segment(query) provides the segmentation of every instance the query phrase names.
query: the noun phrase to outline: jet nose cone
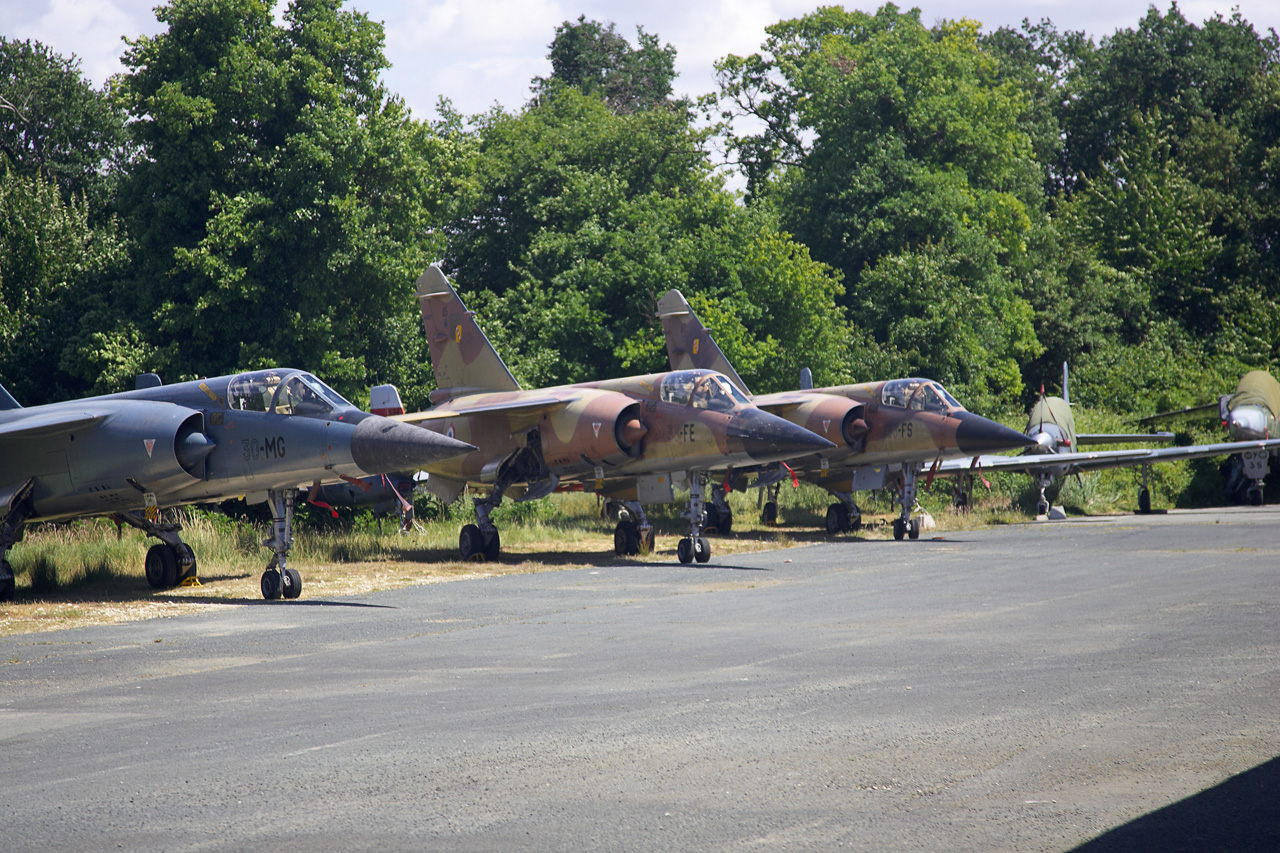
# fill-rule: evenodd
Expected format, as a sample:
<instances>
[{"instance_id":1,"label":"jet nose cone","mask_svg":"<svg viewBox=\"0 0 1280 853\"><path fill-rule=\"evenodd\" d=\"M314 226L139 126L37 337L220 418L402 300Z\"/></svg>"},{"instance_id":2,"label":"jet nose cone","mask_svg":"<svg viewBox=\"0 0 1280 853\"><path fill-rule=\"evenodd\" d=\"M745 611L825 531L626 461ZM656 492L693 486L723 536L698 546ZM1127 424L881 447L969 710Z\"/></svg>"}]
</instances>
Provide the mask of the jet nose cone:
<instances>
[{"instance_id":1,"label":"jet nose cone","mask_svg":"<svg viewBox=\"0 0 1280 853\"><path fill-rule=\"evenodd\" d=\"M956 430L956 443L963 455L977 455L984 453L1039 446L1038 440L1023 433L972 413L964 412L955 415L961 421Z\"/></svg>"},{"instance_id":2,"label":"jet nose cone","mask_svg":"<svg viewBox=\"0 0 1280 853\"><path fill-rule=\"evenodd\" d=\"M372 475L419 468L441 460L476 450L474 446L422 428L379 416L367 416L356 426L351 439L351 456L356 465L367 474Z\"/></svg>"},{"instance_id":3,"label":"jet nose cone","mask_svg":"<svg viewBox=\"0 0 1280 853\"><path fill-rule=\"evenodd\" d=\"M1259 409L1251 407L1238 407L1230 412L1229 432L1232 439L1238 441L1260 440L1266 438L1266 418Z\"/></svg>"},{"instance_id":4,"label":"jet nose cone","mask_svg":"<svg viewBox=\"0 0 1280 853\"><path fill-rule=\"evenodd\" d=\"M795 424L760 410L748 408L733 416L727 427L727 437L732 441L740 441L746 453L755 461L768 462L804 456L835 448L835 444Z\"/></svg>"}]
</instances>

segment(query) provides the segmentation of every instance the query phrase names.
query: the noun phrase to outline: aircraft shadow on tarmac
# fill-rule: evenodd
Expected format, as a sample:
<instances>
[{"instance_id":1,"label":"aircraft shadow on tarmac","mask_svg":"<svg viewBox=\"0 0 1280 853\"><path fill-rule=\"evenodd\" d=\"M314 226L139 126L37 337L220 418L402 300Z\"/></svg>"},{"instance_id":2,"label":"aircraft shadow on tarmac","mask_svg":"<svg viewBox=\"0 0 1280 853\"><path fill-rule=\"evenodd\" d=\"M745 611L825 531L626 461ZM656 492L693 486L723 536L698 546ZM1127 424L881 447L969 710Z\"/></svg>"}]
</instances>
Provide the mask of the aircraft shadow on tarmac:
<instances>
[{"instance_id":1,"label":"aircraft shadow on tarmac","mask_svg":"<svg viewBox=\"0 0 1280 853\"><path fill-rule=\"evenodd\" d=\"M1073 853L1106 853L1143 850L1178 851L1280 851L1280 756L1228 779L1214 787L1145 815L1074 848Z\"/></svg>"}]
</instances>

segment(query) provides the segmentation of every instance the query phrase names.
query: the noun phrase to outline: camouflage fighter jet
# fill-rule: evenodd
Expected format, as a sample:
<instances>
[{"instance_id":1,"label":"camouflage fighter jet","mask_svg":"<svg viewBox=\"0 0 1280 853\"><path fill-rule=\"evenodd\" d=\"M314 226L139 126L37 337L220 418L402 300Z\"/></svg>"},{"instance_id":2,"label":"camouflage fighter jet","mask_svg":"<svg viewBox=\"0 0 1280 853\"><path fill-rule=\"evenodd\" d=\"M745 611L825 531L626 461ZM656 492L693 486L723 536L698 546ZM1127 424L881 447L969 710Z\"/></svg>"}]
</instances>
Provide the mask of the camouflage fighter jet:
<instances>
[{"instance_id":1,"label":"camouflage fighter jet","mask_svg":"<svg viewBox=\"0 0 1280 853\"><path fill-rule=\"evenodd\" d=\"M707 370L685 370L523 391L438 267L433 265L418 279L417 292L438 388L430 394L433 409L397 418L477 445L476 452L428 466L427 488L449 503L468 485L489 494L473 499L477 522L462 527L458 546L464 559L497 557L501 540L490 515L507 493L518 501L542 497L572 480L620 503L626 511L615 529L615 553L630 554L652 551L655 537L642 506L673 501L672 481L688 479L690 532L677 546L681 563L708 561L711 551L702 529L703 497L709 472L773 461L832 448L832 443L796 425L756 409L723 375Z\"/></svg>"},{"instance_id":2,"label":"camouflage fighter jet","mask_svg":"<svg viewBox=\"0 0 1280 853\"><path fill-rule=\"evenodd\" d=\"M144 376L134 391L24 408L0 387L0 601L12 599L16 582L6 553L22 536L24 523L106 515L160 540L145 556L146 579L154 589L168 588L197 575L196 556L180 536L181 526L163 518L165 508L244 495L249 502L268 501L274 518L273 537L264 543L274 552L260 583L265 599L296 598L301 592L301 574L285 565L291 545L295 494L300 484L355 478L417 467L475 449L471 445L361 412L310 373L291 369L272 369L164 386L154 374Z\"/></svg>"},{"instance_id":3,"label":"camouflage fighter jet","mask_svg":"<svg viewBox=\"0 0 1280 853\"><path fill-rule=\"evenodd\" d=\"M1280 449L1280 440L1266 440L1264 431L1255 435L1243 429L1237 434L1246 439L1232 442L1152 449L1130 449L1106 451L1074 451L1075 446L1105 443L1130 443L1173 440L1173 433L1091 434L1077 433L1069 399L1067 364L1063 364L1063 397L1042 397L1031 409L1025 434L1034 439L1037 446L1018 456L985 456L976 461L978 469L1025 472L1034 479L1039 490L1037 514L1045 517L1051 509L1045 492L1056 479L1091 471L1127 467L1141 467L1142 481L1138 496L1139 512L1150 512L1149 472L1152 464L1239 453L1250 458L1261 457L1264 476L1267 455ZM950 462L940 466L939 474L971 478L973 469ZM1142 419L1141 423L1152 423L1156 417ZM1242 413L1242 421L1253 416ZM1223 397L1224 408L1229 398Z\"/></svg>"},{"instance_id":4,"label":"camouflage fighter jet","mask_svg":"<svg viewBox=\"0 0 1280 853\"><path fill-rule=\"evenodd\" d=\"M1219 420L1233 442L1265 441L1280 436L1280 383L1266 371L1256 370L1245 373L1240 380L1234 393L1221 396L1217 402L1188 407L1181 410L1161 413L1142 419L1140 423L1151 424L1182 416L1216 409ZM1231 483L1236 482L1243 486L1244 500L1255 505L1262 505L1264 482L1268 472L1270 459L1278 451L1252 447L1240 451L1238 466L1228 478L1228 492L1238 494L1239 487L1233 488Z\"/></svg>"},{"instance_id":5,"label":"camouflage fighter jet","mask_svg":"<svg viewBox=\"0 0 1280 853\"><path fill-rule=\"evenodd\" d=\"M755 405L820 434L841 439L836 448L787 462L797 476L826 488L839 501L828 508L825 527L833 534L860 527L861 514L852 496L855 491L882 488L891 475L900 478L901 511L894 523L894 539L919 538L919 518L913 518L919 474L936 471L943 460L1029 446L1035 441L1008 427L966 411L941 385L928 379L914 378L812 389L806 373L801 390L753 396ZM750 393L679 290L670 290L658 303L671 365L678 370L695 367L718 370L728 376L743 394ZM767 523L776 519L778 471L756 481L770 492L763 516ZM727 514L727 505L716 509Z\"/></svg>"}]
</instances>

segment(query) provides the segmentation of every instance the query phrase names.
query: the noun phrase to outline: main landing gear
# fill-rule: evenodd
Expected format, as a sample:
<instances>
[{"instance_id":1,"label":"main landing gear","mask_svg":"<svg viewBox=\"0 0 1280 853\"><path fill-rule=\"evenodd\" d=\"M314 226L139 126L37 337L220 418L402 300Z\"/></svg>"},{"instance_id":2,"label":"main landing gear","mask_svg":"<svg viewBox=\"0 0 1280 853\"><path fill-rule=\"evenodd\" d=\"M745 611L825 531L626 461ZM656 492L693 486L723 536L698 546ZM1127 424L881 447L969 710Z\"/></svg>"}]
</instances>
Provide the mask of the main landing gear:
<instances>
[{"instance_id":1,"label":"main landing gear","mask_svg":"<svg viewBox=\"0 0 1280 853\"><path fill-rule=\"evenodd\" d=\"M653 552L655 545L655 532L638 502L628 501L617 501L623 511L618 513L618 520L614 534L615 556L625 556L648 555Z\"/></svg>"},{"instance_id":2,"label":"main landing gear","mask_svg":"<svg viewBox=\"0 0 1280 853\"><path fill-rule=\"evenodd\" d=\"M1035 474L1036 484L1039 490L1039 499L1037 505L1037 516L1047 516L1050 509L1050 504L1045 494L1047 488L1052 484L1053 480L1052 476L1048 474Z\"/></svg>"},{"instance_id":3,"label":"main landing gear","mask_svg":"<svg viewBox=\"0 0 1280 853\"><path fill-rule=\"evenodd\" d=\"M710 558L711 552L710 543L703 534L702 525L704 506L702 494L706 484L706 474L702 472L690 472L690 496L687 516L690 521L690 535L680 540L677 549L678 560L684 565L691 562L706 563Z\"/></svg>"},{"instance_id":4,"label":"main landing gear","mask_svg":"<svg viewBox=\"0 0 1280 853\"><path fill-rule=\"evenodd\" d=\"M901 506L901 516L893 522L893 528L894 540L901 541L904 537L914 540L918 539L920 534L920 518L911 518L911 511L916 501L917 483L919 471L917 464L909 463L904 466L902 473Z\"/></svg>"},{"instance_id":5,"label":"main landing gear","mask_svg":"<svg viewBox=\"0 0 1280 853\"><path fill-rule=\"evenodd\" d=\"M180 538L181 525L175 522L151 521L144 512L129 511L112 514L112 518L119 523L127 524L141 530L147 535L162 540L149 548L144 559L145 576L151 588L157 590L170 589L188 579L197 578L197 564L193 549Z\"/></svg>"},{"instance_id":6,"label":"main landing gear","mask_svg":"<svg viewBox=\"0 0 1280 853\"><path fill-rule=\"evenodd\" d=\"M838 499L838 503L831 504L828 508L826 516L826 530L829 536L860 529L862 522L860 510L849 493L832 491L831 494Z\"/></svg>"},{"instance_id":7,"label":"main landing gear","mask_svg":"<svg viewBox=\"0 0 1280 853\"><path fill-rule=\"evenodd\" d=\"M0 603L12 601L15 594L16 582L13 570L6 558L9 549L22 538L24 522L35 513L30 499L34 488L34 479L29 479L7 495L7 500L0 508L5 513L0 520Z\"/></svg>"},{"instance_id":8,"label":"main landing gear","mask_svg":"<svg viewBox=\"0 0 1280 853\"><path fill-rule=\"evenodd\" d=\"M764 502L761 515L761 523L768 525L776 525L778 517L778 499L781 486L781 482L775 482L764 487L761 491L761 496L764 497L767 491L767 500Z\"/></svg>"},{"instance_id":9,"label":"main landing gear","mask_svg":"<svg viewBox=\"0 0 1280 853\"><path fill-rule=\"evenodd\" d=\"M724 489L720 487L713 486L710 491L711 499L711 506L707 509L706 528L720 534L726 534L731 532L733 517L731 508L728 504Z\"/></svg>"},{"instance_id":10,"label":"main landing gear","mask_svg":"<svg viewBox=\"0 0 1280 853\"><path fill-rule=\"evenodd\" d=\"M273 536L263 541L263 545L272 549L273 555L262 576L260 585L264 600L297 599L302 592L302 579L299 572L286 566L288 554L293 544L292 531L294 509L295 489L268 492L268 503L273 516Z\"/></svg>"}]
</instances>

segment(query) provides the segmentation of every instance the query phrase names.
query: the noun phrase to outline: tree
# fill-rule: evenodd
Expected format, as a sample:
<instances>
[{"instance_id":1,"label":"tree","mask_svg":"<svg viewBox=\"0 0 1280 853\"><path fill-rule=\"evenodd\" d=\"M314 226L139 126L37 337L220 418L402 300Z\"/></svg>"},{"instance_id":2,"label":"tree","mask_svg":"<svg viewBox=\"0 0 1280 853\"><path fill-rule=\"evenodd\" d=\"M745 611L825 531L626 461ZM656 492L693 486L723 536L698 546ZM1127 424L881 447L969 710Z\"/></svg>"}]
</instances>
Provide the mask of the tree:
<instances>
[{"instance_id":1,"label":"tree","mask_svg":"<svg viewBox=\"0 0 1280 853\"><path fill-rule=\"evenodd\" d=\"M1041 352L1032 323L1033 313L1021 291L1029 234L1043 215L1042 174L1034 162L1032 140L1022 124L1031 102L982 49L976 23L943 21L930 30L920 23L918 10L903 13L888 3L874 15L829 8L769 27L763 55L729 57L718 65L723 93L742 112L761 120L763 131L728 141L744 162L755 202L778 205L783 226L811 249L814 257L842 272L847 286L843 304L877 344L897 354L889 360L951 384L973 404L985 407L1014 398L1022 389L1019 365Z\"/></svg>"},{"instance_id":2,"label":"tree","mask_svg":"<svg viewBox=\"0 0 1280 853\"><path fill-rule=\"evenodd\" d=\"M446 228L451 240L446 261L470 306L483 315L486 329L520 380L536 385L581 381L668 368L655 303L668 288L678 287L699 307L711 328L722 335L744 378L764 390L795 385L798 367L811 364L831 382L844 378L848 331L837 307L839 278L778 229L776 219L765 209L745 210L721 187L701 147L704 134L691 128L685 115L663 109L616 115L600 100L566 87L514 115L492 113L482 119L471 167Z\"/></svg>"},{"instance_id":3,"label":"tree","mask_svg":"<svg viewBox=\"0 0 1280 853\"><path fill-rule=\"evenodd\" d=\"M548 57L552 65L552 77L535 79L532 89L540 97L545 97L558 85L572 86L585 94L602 97L614 112L625 114L666 104L671 94L676 50L670 45L660 45L658 38L637 27L638 48L633 48L616 30L615 24L589 21L582 15L575 24L566 21L556 28L556 35L549 47Z\"/></svg>"},{"instance_id":4,"label":"tree","mask_svg":"<svg viewBox=\"0 0 1280 853\"><path fill-rule=\"evenodd\" d=\"M372 381L385 381L423 369L411 363L418 342L404 337L412 326L412 282L443 245L431 232L431 213L443 169L433 168L448 148L430 129L412 120L400 99L388 95L378 76L385 66L382 28L362 14L341 11L341 0L294 0L277 26L268 0L180 0L156 10L167 31L131 42L120 88L141 153L121 191L139 249L135 273L115 294L134 306L134 321L156 348L155 367L178 378L280 363L315 369L345 392L359 397Z\"/></svg>"},{"instance_id":5,"label":"tree","mask_svg":"<svg viewBox=\"0 0 1280 853\"><path fill-rule=\"evenodd\" d=\"M123 113L117 109L106 92L95 90L80 72L78 59L59 56L39 42L10 40L0 36L0 162L0 169L8 168L30 178L41 174L56 184L65 202L84 195L96 223L108 216L113 183L127 153Z\"/></svg>"}]
</instances>

